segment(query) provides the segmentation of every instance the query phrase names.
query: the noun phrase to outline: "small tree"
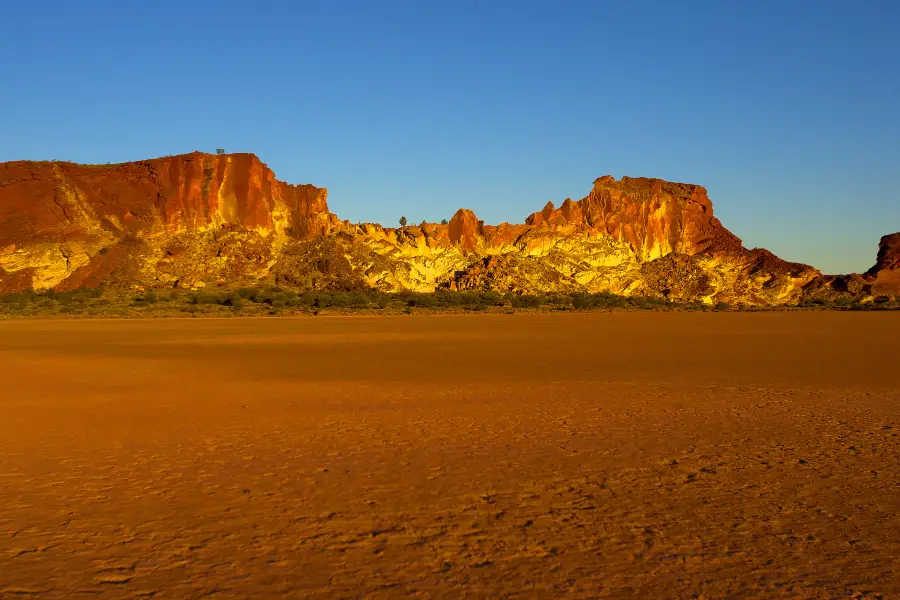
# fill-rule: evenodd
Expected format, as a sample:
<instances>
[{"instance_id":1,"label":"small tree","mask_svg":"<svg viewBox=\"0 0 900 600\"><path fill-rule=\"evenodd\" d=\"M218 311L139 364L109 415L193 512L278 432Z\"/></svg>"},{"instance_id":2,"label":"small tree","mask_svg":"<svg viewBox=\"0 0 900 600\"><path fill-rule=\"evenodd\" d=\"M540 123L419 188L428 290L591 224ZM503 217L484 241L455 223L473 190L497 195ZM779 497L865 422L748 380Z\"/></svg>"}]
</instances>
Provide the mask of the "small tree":
<instances>
[{"instance_id":1,"label":"small tree","mask_svg":"<svg viewBox=\"0 0 900 600\"><path fill-rule=\"evenodd\" d=\"M219 155L223 155L225 152L225 150L221 148L217 148L219 149L216 149L216 154Z\"/></svg>"},{"instance_id":2,"label":"small tree","mask_svg":"<svg viewBox=\"0 0 900 600\"><path fill-rule=\"evenodd\" d=\"M407 219L405 216L401 216L400 220L399 218L399 223L401 227L405 227L407 224Z\"/></svg>"},{"instance_id":3,"label":"small tree","mask_svg":"<svg viewBox=\"0 0 900 600\"><path fill-rule=\"evenodd\" d=\"M448 220L446 218L444 218L439 222L443 225L447 225L448 224Z\"/></svg>"}]
</instances>

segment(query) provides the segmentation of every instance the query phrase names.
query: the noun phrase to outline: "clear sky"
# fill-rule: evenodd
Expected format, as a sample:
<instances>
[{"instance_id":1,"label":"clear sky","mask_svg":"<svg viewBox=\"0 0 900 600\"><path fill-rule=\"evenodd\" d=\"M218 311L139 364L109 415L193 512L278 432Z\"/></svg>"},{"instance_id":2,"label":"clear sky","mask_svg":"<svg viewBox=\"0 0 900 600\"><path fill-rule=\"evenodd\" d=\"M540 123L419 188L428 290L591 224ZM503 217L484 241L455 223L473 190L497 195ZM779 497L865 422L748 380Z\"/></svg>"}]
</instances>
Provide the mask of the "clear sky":
<instances>
[{"instance_id":1,"label":"clear sky","mask_svg":"<svg viewBox=\"0 0 900 600\"><path fill-rule=\"evenodd\" d=\"M900 2L814 0L710 2L413 0L409 1L108 1L70 2L3 2L0 44L0 159L56 159L95 163L116 162L216 148L257 153L284 181L328 187L330 208L342 218L393 224L404 214L412 222L450 217L457 207L469 207L488 223L519 222L546 202L585 196L598 175L647 176L706 185L719 218L750 247L767 247L784 258L809 263L828 272L861 271L873 264L879 236L900 230Z\"/></svg>"}]
</instances>

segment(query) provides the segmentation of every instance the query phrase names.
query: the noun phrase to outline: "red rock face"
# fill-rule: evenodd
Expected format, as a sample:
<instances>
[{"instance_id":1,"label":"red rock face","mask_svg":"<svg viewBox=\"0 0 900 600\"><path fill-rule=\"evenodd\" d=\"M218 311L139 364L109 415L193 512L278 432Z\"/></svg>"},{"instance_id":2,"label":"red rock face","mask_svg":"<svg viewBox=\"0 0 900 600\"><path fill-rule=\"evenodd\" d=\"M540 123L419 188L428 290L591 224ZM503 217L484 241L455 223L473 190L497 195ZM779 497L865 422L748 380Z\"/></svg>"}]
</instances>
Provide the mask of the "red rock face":
<instances>
[{"instance_id":1,"label":"red rock face","mask_svg":"<svg viewBox=\"0 0 900 600\"><path fill-rule=\"evenodd\" d=\"M877 294L900 296L900 232L883 236L880 240L876 263L865 275L873 281L872 286L872 291Z\"/></svg>"},{"instance_id":2,"label":"red rock face","mask_svg":"<svg viewBox=\"0 0 900 600\"><path fill-rule=\"evenodd\" d=\"M323 231L316 214L328 214L326 190L309 185L294 186L276 180L272 171L252 154L213 155L194 153L184 155L116 165L85 166L68 163L44 163L23 161L0 164L0 239L5 244L33 244L37 242L55 242L89 235L88 229L98 227L114 233L129 235L190 231L217 225L232 225L265 230L274 229L277 220L290 233L304 239Z\"/></svg>"},{"instance_id":3,"label":"red rock face","mask_svg":"<svg viewBox=\"0 0 900 600\"><path fill-rule=\"evenodd\" d=\"M741 250L741 241L725 228L713 215L712 205L703 186L668 182L656 179L623 177L619 182L609 175L596 179L590 194L576 203L567 198L558 210L549 202L542 211L529 215L525 224L536 226L544 225L553 228L570 225L578 229L598 229L629 245L642 259L652 259L674 252L692 255L704 252Z\"/></svg>"},{"instance_id":4,"label":"red rock face","mask_svg":"<svg viewBox=\"0 0 900 600\"><path fill-rule=\"evenodd\" d=\"M449 223L448 230L449 239L451 243L456 244L470 251L474 250L478 244L478 240L484 236L484 225L483 221L479 221L473 212L467 209L459 209L454 215Z\"/></svg>"},{"instance_id":5,"label":"red rock face","mask_svg":"<svg viewBox=\"0 0 900 600\"><path fill-rule=\"evenodd\" d=\"M386 280L391 289L438 287L542 291L577 290L652 290L696 299L716 291L716 298L760 304L788 302L802 286L813 283L820 274L814 268L784 261L762 249L749 250L715 218L706 190L701 186L644 178L598 177L589 194L577 202L567 198L558 208L551 201L520 224L485 225L470 209L459 209L447 225L430 224L394 229L341 222L328 211L326 190L309 185L290 185L276 179L274 173L253 154L214 155L196 153L116 165L91 165L23 161L0 164L0 292L33 287L67 289L116 282L123 286L172 285L191 287L280 277L297 285L337 274L345 252L357 251L353 266L373 285ZM877 265L864 278L875 294L900 294L900 234L883 237ZM419 258L428 261L430 272L404 268ZM348 246L323 255L323 249L337 238Z\"/></svg>"},{"instance_id":6,"label":"red rock face","mask_svg":"<svg viewBox=\"0 0 900 600\"><path fill-rule=\"evenodd\" d=\"M868 273L872 274L876 274L882 271L900 269L900 232L883 236L880 240L876 263Z\"/></svg>"}]
</instances>

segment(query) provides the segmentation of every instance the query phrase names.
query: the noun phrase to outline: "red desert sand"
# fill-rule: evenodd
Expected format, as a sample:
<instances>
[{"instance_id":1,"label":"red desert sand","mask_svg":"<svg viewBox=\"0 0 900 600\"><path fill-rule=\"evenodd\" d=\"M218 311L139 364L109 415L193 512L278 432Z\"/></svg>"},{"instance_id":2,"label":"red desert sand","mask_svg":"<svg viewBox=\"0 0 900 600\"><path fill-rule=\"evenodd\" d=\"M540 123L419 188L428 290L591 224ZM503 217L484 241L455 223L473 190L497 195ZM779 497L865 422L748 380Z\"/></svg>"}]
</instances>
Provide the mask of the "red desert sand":
<instances>
[{"instance_id":1,"label":"red desert sand","mask_svg":"<svg viewBox=\"0 0 900 600\"><path fill-rule=\"evenodd\" d=\"M624 313L209 320L11 321L0 323L0 598L391 598L395 597L628 598L892 598L900 596L900 313L647 313Z\"/></svg>"}]
</instances>

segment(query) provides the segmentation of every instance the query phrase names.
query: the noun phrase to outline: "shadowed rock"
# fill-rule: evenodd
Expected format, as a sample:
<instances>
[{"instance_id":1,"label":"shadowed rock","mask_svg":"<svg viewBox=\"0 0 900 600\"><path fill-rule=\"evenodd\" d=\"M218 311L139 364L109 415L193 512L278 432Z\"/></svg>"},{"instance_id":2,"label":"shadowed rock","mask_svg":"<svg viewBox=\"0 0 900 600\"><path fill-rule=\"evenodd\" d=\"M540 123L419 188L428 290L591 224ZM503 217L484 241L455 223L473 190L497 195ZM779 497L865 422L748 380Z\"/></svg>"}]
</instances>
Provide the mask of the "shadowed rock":
<instances>
[{"instance_id":1,"label":"shadowed rock","mask_svg":"<svg viewBox=\"0 0 900 600\"><path fill-rule=\"evenodd\" d=\"M880 240L876 263L866 274L872 281L872 291L879 294L900 295L900 232L891 234L883 236Z\"/></svg>"}]
</instances>

